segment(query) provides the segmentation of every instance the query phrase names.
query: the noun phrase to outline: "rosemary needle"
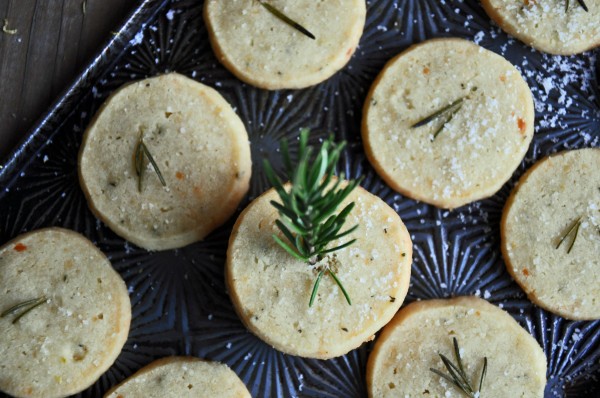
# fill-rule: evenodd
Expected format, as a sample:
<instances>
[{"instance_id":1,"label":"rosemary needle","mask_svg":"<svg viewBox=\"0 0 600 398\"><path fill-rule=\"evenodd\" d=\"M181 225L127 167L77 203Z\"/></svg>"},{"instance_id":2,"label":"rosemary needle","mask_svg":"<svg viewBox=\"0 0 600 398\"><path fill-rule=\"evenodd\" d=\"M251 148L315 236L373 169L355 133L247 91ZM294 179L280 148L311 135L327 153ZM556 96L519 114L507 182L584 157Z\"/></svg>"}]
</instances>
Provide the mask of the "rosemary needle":
<instances>
[{"instance_id":1,"label":"rosemary needle","mask_svg":"<svg viewBox=\"0 0 600 398\"><path fill-rule=\"evenodd\" d=\"M436 139L438 135L442 132L446 125L450 123L454 116L459 112L462 107L462 100L455 109L450 115L446 121L442 124L434 134L432 140L432 141Z\"/></svg>"},{"instance_id":2,"label":"rosemary needle","mask_svg":"<svg viewBox=\"0 0 600 398\"><path fill-rule=\"evenodd\" d=\"M428 116L412 125L411 128L417 128L425 125L438 118L454 108L460 105L462 106L462 103L466 97L462 97L441 109Z\"/></svg>"},{"instance_id":3,"label":"rosemary needle","mask_svg":"<svg viewBox=\"0 0 600 398\"><path fill-rule=\"evenodd\" d=\"M589 10L584 0L577 0L577 3L583 8L585 12L588 12ZM570 4L570 0L566 0L565 5L565 12L567 12L569 8Z\"/></svg>"},{"instance_id":4,"label":"rosemary needle","mask_svg":"<svg viewBox=\"0 0 600 398\"><path fill-rule=\"evenodd\" d=\"M558 249L567 238L569 236L573 234L574 235L570 244L567 250L568 255L571 251L577 238L579 229L581 225L582 221L582 217L579 217L575 222L563 236L557 245L555 249Z\"/></svg>"},{"instance_id":5,"label":"rosemary needle","mask_svg":"<svg viewBox=\"0 0 600 398\"><path fill-rule=\"evenodd\" d=\"M263 1L258 2L267 10L276 17L293 28L310 38L314 40L316 39L314 35L309 31L297 22L293 20L286 15L282 12L270 4Z\"/></svg>"},{"instance_id":6,"label":"rosemary needle","mask_svg":"<svg viewBox=\"0 0 600 398\"><path fill-rule=\"evenodd\" d=\"M585 0L577 0L577 1L582 8L587 12L589 11L587 6L585 2L583 1Z\"/></svg>"},{"instance_id":7,"label":"rosemary needle","mask_svg":"<svg viewBox=\"0 0 600 398\"><path fill-rule=\"evenodd\" d=\"M320 282L324 274L325 270L321 270L318 275L313 286L313 288L310 299L309 303L309 307L313 307L312 306L316 297Z\"/></svg>"},{"instance_id":8,"label":"rosemary needle","mask_svg":"<svg viewBox=\"0 0 600 398\"><path fill-rule=\"evenodd\" d=\"M145 168L144 167L144 157L145 155L148 159L163 186L166 186L166 183L160 170L158 166L146 145L144 143L142 134L141 133L135 150L134 157L134 164L136 173L138 177L138 191L142 193L142 182Z\"/></svg>"},{"instance_id":9,"label":"rosemary needle","mask_svg":"<svg viewBox=\"0 0 600 398\"><path fill-rule=\"evenodd\" d=\"M23 309L23 311L13 319L12 323L15 324L24 316L32 310L37 307L47 302L47 298L44 296L37 298L33 299L22 302L6 310L0 314L0 318L6 317L6 316L14 314Z\"/></svg>"},{"instance_id":10,"label":"rosemary needle","mask_svg":"<svg viewBox=\"0 0 600 398\"><path fill-rule=\"evenodd\" d=\"M448 381L457 387L465 395L470 398L480 397L482 387L487 371L488 362L487 357L484 356L482 372L479 381L479 385L477 390L474 389L465 371L457 339L453 337L453 348L456 364L452 363L452 361L444 355L440 353L438 353L448 373L448 375L434 368L430 368L430 371Z\"/></svg>"}]
</instances>

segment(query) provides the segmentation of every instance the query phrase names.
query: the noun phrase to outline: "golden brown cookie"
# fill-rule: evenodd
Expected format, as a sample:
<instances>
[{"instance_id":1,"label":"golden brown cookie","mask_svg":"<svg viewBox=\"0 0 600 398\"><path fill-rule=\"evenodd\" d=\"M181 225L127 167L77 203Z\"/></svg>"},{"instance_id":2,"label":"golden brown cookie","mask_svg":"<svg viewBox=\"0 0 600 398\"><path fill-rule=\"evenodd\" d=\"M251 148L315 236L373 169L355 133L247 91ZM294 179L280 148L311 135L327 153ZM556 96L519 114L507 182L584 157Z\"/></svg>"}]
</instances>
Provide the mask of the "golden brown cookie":
<instances>
[{"instance_id":1,"label":"golden brown cookie","mask_svg":"<svg viewBox=\"0 0 600 398\"><path fill-rule=\"evenodd\" d=\"M501 223L502 251L508 270L516 281L525 291L533 302L546 309L569 319L588 320L600 318L600 148L562 152L538 161L519 181L505 205Z\"/></svg>"},{"instance_id":2,"label":"golden brown cookie","mask_svg":"<svg viewBox=\"0 0 600 398\"><path fill-rule=\"evenodd\" d=\"M141 247L151 250L161 250L180 247L202 239L231 216L248 189L251 170L250 148L245 127L231 107L216 90L178 74L168 74L126 85L112 94L86 130L79 156L79 173L81 185L93 213L119 235ZM143 141L147 152L139 144Z\"/></svg>"},{"instance_id":3,"label":"golden brown cookie","mask_svg":"<svg viewBox=\"0 0 600 398\"><path fill-rule=\"evenodd\" d=\"M342 240L358 239L350 246L330 254L312 266L291 256L274 241L272 234L280 234L275 224L278 214L269 201L278 199L277 193L272 189L253 201L238 218L231 235L227 256L226 271L226 283L235 308L243 323L255 334L278 350L294 355L325 359L342 355L373 338L374 334L389 321L400 307L406 295L410 278L412 255L412 244L409 234L397 213L379 198L358 186L339 207L340 210L353 200L356 205L345 222L347 226L359 225L358 229ZM320 270L328 267L334 270L351 299L352 306L348 304L341 291L332 278L325 277L321 280L317 298L311 308L309 302L315 279ZM339 245L341 242L331 242L332 246Z\"/></svg>"},{"instance_id":4,"label":"golden brown cookie","mask_svg":"<svg viewBox=\"0 0 600 398\"><path fill-rule=\"evenodd\" d=\"M251 398L245 385L227 365L216 362L205 361L197 358L189 357L170 357L157 360L144 367L105 394L104 398L174 398L187 397Z\"/></svg>"},{"instance_id":5,"label":"golden brown cookie","mask_svg":"<svg viewBox=\"0 0 600 398\"><path fill-rule=\"evenodd\" d=\"M107 258L88 240L75 232L57 228L47 228L20 235L0 248L0 390L17 397L62 397L80 392L95 382L113 363L119 354L128 336L131 317L131 306L126 286L121 278L113 269Z\"/></svg>"},{"instance_id":6,"label":"golden brown cookie","mask_svg":"<svg viewBox=\"0 0 600 398\"><path fill-rule=\"evenodd\" d=\"M532 96L528 86L514 66L500 56L463 39L434 39L411 47L388 62L372 86L365 102L363 114L362 135L366 153L372 165L390 187L409 197L444 208L454 208L493 195L508 180L523 158L533 137L534 111Z\"/></svg>"},{"instance_id":7,"label":"golden brown cookie","mask_svg":"<svg viewBox=\"0 0 600 398\"><path fill-rule=\"evenodd\" d=\"M567 55L580 53L600 45L600 0L584 0L586 11L579 0L482 0L482 5L490 17L505 31L527 44L539 50L553 54L560 54Z\"/></svg>"},{"instance_id":8,"label":"golden brown cookie","mask_svg":"<svg viewBox=\"0 0 600 398\"><path fill-rule=\"evenodd\" d=\"M379 336L369 357L367 368L367 382L369 397L375 398L396 397L464 397L463 392L454 385L430 370L434 369L447 375L447 370L439 355L444 354L453 364L457 365L454 349L453 338L457 341L465 373L473 390L478 390L485 359L487 357L487 368L481 391L481 397L492 398L520 397L525 398L543 398L546 379L546 358L537 341L522 328L509 314L484 300L474 297L461 297L447 300L431 300L412 303L400 310Z\"/></svg>"},{"instance_id":9,"label":"golden brown cookie","mask_svg":"<svg viewBox=\"0 0 600 398\"><path fill-rule=\"evenodd\" d=\"M356 49L364 27L366 15L366 5L364 0L333 0L323 1L301 0L270 0L266 1L248 0L207 0L204 6L204 16L212 46L220 62L241 80L258 87L269 89L302 88L322 82L344 67ZM266 8L274 7L309 31L305 34L285 23Z\"/></svg>"}]
</instances>

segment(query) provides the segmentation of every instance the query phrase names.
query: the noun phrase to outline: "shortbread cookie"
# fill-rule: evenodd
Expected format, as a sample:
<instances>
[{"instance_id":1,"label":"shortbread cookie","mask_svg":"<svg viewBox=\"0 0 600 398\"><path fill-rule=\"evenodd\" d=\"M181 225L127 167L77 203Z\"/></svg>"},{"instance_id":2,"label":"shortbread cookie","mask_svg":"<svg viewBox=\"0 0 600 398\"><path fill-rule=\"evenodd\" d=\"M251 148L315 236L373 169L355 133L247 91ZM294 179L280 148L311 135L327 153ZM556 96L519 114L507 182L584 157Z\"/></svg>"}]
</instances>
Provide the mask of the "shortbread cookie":
<instances>
[{"instance_id":1,"label":"shortbread cookie","mask_svg":"<svg viewBox=\"0 0 600 398\"><path fill-rule=\"evenodd\" d=\"M587 12L578 0L482 0L482 5L490 17L505 31L527 44L539 50L553 54L561 54L566 55L579 53L600 45L600 0L584 0Z\"/></svg>"},{"instance_id":2,"label":"shortbread cookie","mask_svg":"<svg viewBox=\"0 0 600 398\"><path fill-rule=\"evenodd\" d=\"M509 272L526 293L531 301L548 310L570 319L587 320L600 319L600 148L563 152L546 158L538 162L522 177L506 203L501 223L502 252Z\"/></svg>"},{"instance_id":3,"label":"shortbread cookie","mask_svg":"<svg viewBox=\"0 0 600 398\"><path fill-rule=\"evenodd\" d=\"M128 336L131 317L131 306L126 286L104 255L89 241L75 232L57 228L49 228L35 231L17 237L0 248L0 362L0 390L17 397L62 397L80 392L95 382L113 363L119 354Z\"/></svg>"},{"instance_id":4,"label":"shortbread cookie","mask_svg":"<svg viewBox=\"0 0 600 398\"><path fill-rule=\"evenodd\" d=\"M353 200L356 205L346 220L344 230L358 224L358 229L338 242L331 242L330 248L353 239L358 240L350 246L330 254L313 266L292 257L274 241L272 234L281 234L274 222L278 217L277 210L270 204L271 200L280 201L273 188L253 201L239 217L232 232L228 248L226 268L226 283L235 308L243 323L256 335L280 351L299 356L325 359L342 355L373 338L374 334L389 321L400 307L406 295L410 277L412 258L412 245L410 237L398 214L379 198L358 186L338 208L343 208ZM317 274L327 265L335 272L351 299L352 305L348 304L343 294L331 277L322 277L315 302L309 307L310 297Z\"/></svg>"},{"instance_id":5,"label":"shortbread cookie","mask_svg":"<svg viewBox=\"0 0 600 398\"><path fill-rule=\"evenodd\" d=\"M251 398L245 385L227 365L215 362L210 362L191 357L170 357L154 361L131 376L105 394L104 398L166 398L195 397L245 398Z\"/></svg>"},{"instance_id":6,"label":"shortbread cookie","mask_svg":"<svg viewBox=\"0 0 600 398\"><path fill-rule=\"evenodd\" d=\"M414 302L402 309L384 329L376 342L367 364L367 382L369 397L375 398L396 397L464 397L461 389L430 370L434 369L448 375L447 370L439 355L443 355L456 365L453 337L457 341L465 373L473 389L478 390L485 357L487 360L487 371L481 389L481 396L487 398L519 397L524 398L543 398L546 379L546 357L536 340L530 335L507 313L484 300L474 297L460 297L455 299Z\"/></svg>"},{"instance_id":7,"label":"shortbread cookie","mask_svg":"<svg viewBox=\"0 0 600 398\"><path fill-rule=\"evenodd\" d=\"M244 125L228 103L214 90L179 74L168 74L127 85L112 95L97 114L85 133L79 157L79 172L81 184L92 212L120 236L146 249L161 250L180 247L202 239L231 216L248 189L251 170L249 141ZM140 145L142 139L164 180L163 185L147 154Z\"/></svg>"},{"instance_id":8,"label":"shortbread cookie","mask_svg":"<svg viewBox=\"0 0 600 398\"><path fill-rule=\"evenodd\" d=\"M366 153L373 166L387 184L404 195L444 208L454 208L493 195L508 180L523 158L533 137L534 111L532 96L528 86L515 68L501 56L462 39L437 39L415 45L388 62L371 88L364 106L362 133Z\"/></svg>"},{"instance_id":9,"label":"shortbread cookie","mask_svg":"<svg viewBox=\"0 0 600 398\"><path fill-rule=\"evenodd\" d=\"M366 5L364 0L333 0L323 1L301 0L270 0L266 1L248 0L206 0L204 7L204 17L209 33L210 41L217 57L224 66L240 79L255 86L268 89L301 88L317 84L329 78L347 63L356 49L364 27L366 15ZM314 39L284 22L267 9L270 5L300 25L313 35Z\"/></svg>"}]
</instances>

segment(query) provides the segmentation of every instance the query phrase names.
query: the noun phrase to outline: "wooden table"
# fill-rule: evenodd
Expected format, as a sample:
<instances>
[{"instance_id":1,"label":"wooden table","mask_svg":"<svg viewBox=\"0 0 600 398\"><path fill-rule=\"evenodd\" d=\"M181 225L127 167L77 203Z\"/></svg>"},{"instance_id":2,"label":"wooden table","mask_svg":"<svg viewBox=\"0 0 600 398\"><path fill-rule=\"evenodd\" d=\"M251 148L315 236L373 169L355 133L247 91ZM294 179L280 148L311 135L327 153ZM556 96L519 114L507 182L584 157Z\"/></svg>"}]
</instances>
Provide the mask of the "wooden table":
<instances>
[{"instance_id":1,"label":"wooden table","mask_svg":"<svg viewBox=\"0 0 600 398\"><path fill-rule=\"evenodd\" d=\"M111 31L118 27L139 1L132 0L0 0L0 25L4 26L0 33L0 164L30 130L36 121L92 58L109 36Z\"/></svg>"}]
</instances>

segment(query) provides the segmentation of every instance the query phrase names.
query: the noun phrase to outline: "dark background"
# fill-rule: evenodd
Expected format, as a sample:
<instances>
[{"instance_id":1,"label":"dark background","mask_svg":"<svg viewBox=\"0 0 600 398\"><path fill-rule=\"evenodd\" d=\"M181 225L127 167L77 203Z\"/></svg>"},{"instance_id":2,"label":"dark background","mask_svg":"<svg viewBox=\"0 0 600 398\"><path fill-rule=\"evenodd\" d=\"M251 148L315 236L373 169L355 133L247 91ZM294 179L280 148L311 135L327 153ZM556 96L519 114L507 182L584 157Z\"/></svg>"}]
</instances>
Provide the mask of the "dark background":
<instances>
[{"instance_id":1,"label":"dark background","mask_svg":"<svg viewBox=\"0 0 600 398\"><path fill-rule=\"evenodd\" d=\"M112 31L121 25L126 17L140 1L132 0L0 0L0 27L4 25L4 20L8 20L8 30L16 29L18 33L11 35L0 30L0 164L22 139L65 88L70 84L77 75L93 58L103 43L109 39Z\"/></svg>"}]
</instances>

